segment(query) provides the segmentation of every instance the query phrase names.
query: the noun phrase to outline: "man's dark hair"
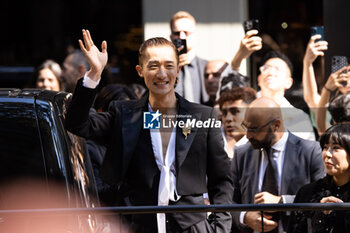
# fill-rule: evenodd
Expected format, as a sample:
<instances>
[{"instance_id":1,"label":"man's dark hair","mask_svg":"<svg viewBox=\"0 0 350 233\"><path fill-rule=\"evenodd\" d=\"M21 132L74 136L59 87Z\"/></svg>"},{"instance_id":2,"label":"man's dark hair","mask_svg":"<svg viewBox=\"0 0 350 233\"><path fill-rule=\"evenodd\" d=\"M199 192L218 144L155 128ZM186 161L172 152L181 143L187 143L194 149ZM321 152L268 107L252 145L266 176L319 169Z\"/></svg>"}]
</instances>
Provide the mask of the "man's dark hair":
<instances>
[{"instance_id":1,"label":"man's dark hair","mask_svg":"<svg viewBox=\"0 0 350 233\"><path fill-rule=\"evenodd\" d=\"M346 95L341 95L337 97L329 103L328 110L330 113L334 122L337 123L346 122L350 122L350 94L344 94Z\"/></svg>"},{"instance_id":2,"label":"man's dark hair","mask_svg":"<svg viewBox=\"0 0 350 233\"><path fill-rule=\"evenodd\" d=\"M233 70L233 71L228 74L222 78L220 88L219 94L220 94L227 90L238 87L250 87L250 78L241 74L238 72Z\"/></svg>"},{"instance_id":3,"label":"man's dark hair","mask_svg":"<svg viewBox=\"0 0 350 233\"><path fill-rule=\"evenodd\" d=\"M219 99L218 101L220 108L221 109L225 102L229 102L227 101L233 102L241 99L244 103L249 104L256 99L256 92L253 88L247 87L236 87L225 91L221 94Z\"/></svg>"},{"instance_id":4,"label":"man's dark hair","mask_svg":"<svg viewBox=\"0 0 350 233\"><path fill-rule=\"evenodd\" d=\"M279 51L273 50L266 53L263 59L263 63L261 64L265 64L267 60L274 58L278 58L282 59L286 63L290 70L291 76L293 73L293 67L292 63L288 57L288 56L281 52Z\"/></svg>"},{"instance_id":5,"label":"man's dark hair","mask_svg":"<svg viewBox=\"0 0 350 233\"><path fill-rule=\"evenodd\" d=\"M155 37L147 40L142 43L139 49L139 55L138 53L139 61L139 65L142 66L142 64L145 54L146 49L149 47L154 47L167 46L171 47L174 51L177 60L177 64L179 64L179 60L177 50L174 44L168 40L162 37Z\"/></svg>"}]
</instances>

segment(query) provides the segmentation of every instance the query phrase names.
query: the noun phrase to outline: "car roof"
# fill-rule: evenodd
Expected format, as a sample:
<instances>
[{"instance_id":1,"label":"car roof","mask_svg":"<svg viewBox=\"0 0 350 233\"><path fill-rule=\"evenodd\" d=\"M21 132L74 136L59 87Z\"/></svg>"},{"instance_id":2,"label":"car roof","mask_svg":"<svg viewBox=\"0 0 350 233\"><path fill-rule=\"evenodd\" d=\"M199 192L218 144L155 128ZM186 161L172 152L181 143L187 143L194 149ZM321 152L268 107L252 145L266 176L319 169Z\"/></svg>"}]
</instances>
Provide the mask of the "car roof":
<instances>
[{"instance_id":1,"label":"car roof","mask_svg":"<svg viewBox=\"0 0 350 233\"><path fill-rule=\"evenodd\" d=\"M27 89L7 88L0 88L0 102L6 101L7 99L34 99L43 101L56 103L57 106L61 109L63 105L68 98L72 96L72 94L70 93L64 92L60 92L48 90L38 89ZM18 103L22 101L18 100Z\"/></svg>"},{"instance_id":2,"label":"car roof","mask_svg":"<svg viewBox=\"0 0 350 233\"><path fill-rule=\"evenodd\" d=\"M37 99L44 100L54 100L58 96L62 96L66 97L69 93L65 92L60 92L48 90L36 89L26 89L8 88L0 88L0 97L6 97L10 98L13 97L17 97L26 98L24 97L30 98L37 97Z\"/></svg>"}]
</instances>

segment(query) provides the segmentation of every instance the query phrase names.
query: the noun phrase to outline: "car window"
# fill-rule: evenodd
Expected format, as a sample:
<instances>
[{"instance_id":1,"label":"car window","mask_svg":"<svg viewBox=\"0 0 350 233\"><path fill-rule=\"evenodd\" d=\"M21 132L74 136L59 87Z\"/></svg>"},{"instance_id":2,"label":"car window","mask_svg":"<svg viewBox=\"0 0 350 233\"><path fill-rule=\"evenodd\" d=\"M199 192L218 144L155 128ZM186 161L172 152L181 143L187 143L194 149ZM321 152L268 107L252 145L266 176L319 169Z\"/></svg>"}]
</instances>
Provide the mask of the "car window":
<instances>
[{"instance_id":1,"label":"car window","mask_svg":"<svg viewBox=\"0 0 350 233\"><path fill-rule=\"evenodd\" d=\"M37 125L33 104L24 102L20 103L2 102L0 104L0 177L1 181L20 177L18 176L27 177L45 178L45 168L40 145L40 139L38 134Z\"/></svg>"}]
</instances>

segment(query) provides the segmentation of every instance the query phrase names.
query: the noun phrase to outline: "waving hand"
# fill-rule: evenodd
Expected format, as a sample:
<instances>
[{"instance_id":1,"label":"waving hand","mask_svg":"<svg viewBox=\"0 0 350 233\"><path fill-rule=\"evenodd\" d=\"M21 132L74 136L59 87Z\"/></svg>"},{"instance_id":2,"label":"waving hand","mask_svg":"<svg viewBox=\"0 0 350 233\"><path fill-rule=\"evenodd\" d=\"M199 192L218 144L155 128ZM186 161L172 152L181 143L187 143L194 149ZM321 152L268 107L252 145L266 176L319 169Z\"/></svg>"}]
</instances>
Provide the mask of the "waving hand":
<instances>
[{"instance_id":1,"label":"waving hand","mask_svg":"<svg viewBox=\"0 0 350 233\"><path fill-rule=\"evenodd\" d=\"M98 48L95 46L90 34L89 30L87 30L83 29L82 31L84 43L80 40L79 39L79 44L81 49L88 61L90 65L90 69L88 73L89 78L95 81L98 81L101 76L103 70L107 63L108 58L107 49L107 42L103 41L101 45L102 51L101 53Z\"/></svg>"}]
</instances>

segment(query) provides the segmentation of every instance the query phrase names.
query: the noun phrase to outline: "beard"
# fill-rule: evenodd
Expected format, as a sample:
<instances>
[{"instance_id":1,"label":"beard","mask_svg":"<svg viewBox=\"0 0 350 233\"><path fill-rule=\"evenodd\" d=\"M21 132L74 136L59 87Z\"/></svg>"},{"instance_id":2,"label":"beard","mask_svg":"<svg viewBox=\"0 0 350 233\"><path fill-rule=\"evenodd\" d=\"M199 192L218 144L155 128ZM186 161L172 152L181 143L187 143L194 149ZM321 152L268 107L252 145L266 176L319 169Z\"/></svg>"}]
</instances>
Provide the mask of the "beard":
<instances>
[{"instance_id":1,"label":"beard","mask_svg":"<svg viewBox=\"0 0 350 233\"><path fill-rule=\"evenodd\" d=\"M258 149L265 148L263 149L270 148L272 144L276 137L272 130L273 129L269 127L269 128L266 134L265 138L259 141L253 138L249 139L249 140L251 144L254 149Z\"/></svg>"}]
</instances>

